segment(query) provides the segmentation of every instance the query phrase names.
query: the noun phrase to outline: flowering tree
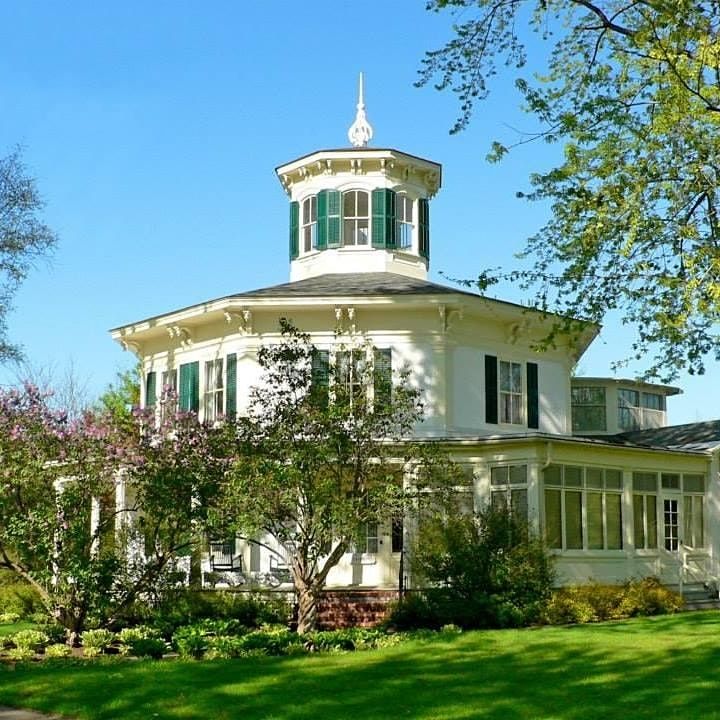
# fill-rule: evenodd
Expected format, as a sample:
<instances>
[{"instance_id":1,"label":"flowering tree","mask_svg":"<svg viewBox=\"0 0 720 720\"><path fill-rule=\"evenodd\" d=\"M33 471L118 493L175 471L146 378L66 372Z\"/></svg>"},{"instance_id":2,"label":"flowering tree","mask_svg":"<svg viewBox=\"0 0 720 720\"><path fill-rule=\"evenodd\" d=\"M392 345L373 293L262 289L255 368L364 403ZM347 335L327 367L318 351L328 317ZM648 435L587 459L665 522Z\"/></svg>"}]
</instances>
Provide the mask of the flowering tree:
<instances>
[{"instance_id":1,"label":"flowering tree","mask_svg":"<svg viewBox=\"0 0 720 720\"><path fill-rule=\"evenodd\" d=\"M303 633L316 628L318 600L331 570L361 537L368 522L387 523L418 507L418 486L409 489L403 479L408 470L421 463L425 468L423 478L429 481L436 473L429 472L443 463L410 439L423 411L419 391L410 385L407 373L381 377L377 363L364 362L373 356L373 349L365 346L337 351L334 364L327 362L305 335L283 320L281 343L260 348L259 363L264 373L263 382L252 390L247 414L225 428L235 449L225 492L217 509L224 521L246 538L269 537L289 564L298 600L298 632Z\"/></svg>"},{"instance_id":2,"label":"flowering tree","mask_svg":"<svg viewBox=\"0 0 720 720\"><path fill-rule=\"evenodd\" d=\"M114 422L114 415L88 413L72 421L62 412L50 408L47 395L28 385L23 388L0 392L0 566L15 572L36 589L51 616L66 628L69 642L74 643L90 615L106 621L139 598L144 598L162 584L182 554L189 554L194 528L210 498L218 467L209 451L213 430L200 427L194 416L180 415L168 419L161 428L155 428L142 413L136 413L133 428Z\"/></svg>"}]
</instances>

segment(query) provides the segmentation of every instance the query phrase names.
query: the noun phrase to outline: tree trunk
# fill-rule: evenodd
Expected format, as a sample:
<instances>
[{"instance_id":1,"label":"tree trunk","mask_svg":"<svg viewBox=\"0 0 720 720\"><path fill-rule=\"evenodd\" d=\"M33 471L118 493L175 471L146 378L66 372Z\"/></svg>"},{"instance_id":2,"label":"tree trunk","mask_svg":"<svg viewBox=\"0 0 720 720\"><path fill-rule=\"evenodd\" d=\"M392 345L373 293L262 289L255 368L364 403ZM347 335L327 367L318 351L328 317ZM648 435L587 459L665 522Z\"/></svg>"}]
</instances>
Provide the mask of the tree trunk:
<instances>
[{"instance_id":1,"label":"tree trunk","mask_svg":"<svg viewBox=\"0 0 720 720\"><path fill-rule=\"evenodd\" d=\"M316 630L318 618L318 608L319 592L313 584L301 583L296 583L296 589L298 596L298 622L297 631L300 635Z\"/></svg>"}]
</instances>

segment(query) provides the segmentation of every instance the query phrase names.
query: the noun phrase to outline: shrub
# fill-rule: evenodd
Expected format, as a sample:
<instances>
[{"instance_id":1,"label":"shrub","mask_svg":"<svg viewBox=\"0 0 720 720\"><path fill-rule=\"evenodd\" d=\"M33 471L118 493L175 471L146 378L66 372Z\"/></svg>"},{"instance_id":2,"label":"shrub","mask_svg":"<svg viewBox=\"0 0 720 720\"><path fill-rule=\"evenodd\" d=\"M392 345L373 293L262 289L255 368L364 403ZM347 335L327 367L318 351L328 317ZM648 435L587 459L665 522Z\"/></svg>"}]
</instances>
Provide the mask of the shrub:
<instances>
[{"instance_id":1,"label":"shrub","mask_svg":"<svg viewBox=\"0 0 720 720\"><path fill-rule=\"evenodd\" d=\"M229 659L238 657L242 655L244 650L243 642L242 638L235 636L219 635L208 639L208 650L205 656L208 659Z\"/></svg>"},{"instance_id":2,"label":"shrub","mask_svg":"<svg viewBox=\"0 0 720 720\"><path fill-rule=\"evenodd\" d=\"M130 620L145 623L158 628L164 637L170 638L178 628L198 622L205 619L222 620L235 620L241 626L248 628L256 628L268 623L278 623L286 625L290 620L291 608L283 595L225 591L226 590L203 591L186 588L174 590L171 596L155 608L136 606Z\"/></svg>"},{"instance_id":3,"label":"shrub","mask_svg":"<svg viewBox=\"0 0 720 720\"><path fill-rule=\"evenodd\" d=\"M45 617L46 622L39 625L39 629L47 635L49 639L48 642L52 644L60 644L65 642L67 636L67 632L65 627L57 623L53 622L48 623Z\"/></svg>"},{"instance_id":4,"label":"shrub","mask_svg":"<svg viewBox=\"0 0 720 720\"><path fill-rule=\"evenodd\" d=\"M181 657L187 658L198 659L202 658L209 647L208 636L207 632L201 627L195 626L186 626L178 629L173 635L172 642Z\"/></svg>"},{"instance_id":5,"label":"shrub","mask_svg":"<svg viewBox=\"0 0 720 720\"><path fill-rule=\"evenodd\" d=\"M129 645L139 640L150 639L158 639L160 634L158 630L157 630L148 626L140 625L135 627L122 629L116 636L119 642L125 645Z\"/></svg>"},{"instance_id":6,"label":"shrub","mask_svg":"<svg viewBox=\"0 0 720 720\"><path fill-rule=\"evenodd\" d=\"M631 580L624 586L621 607L624 614L628 616L669 614L675 613L683 607L684 602L681 595L663 586L657 578L649 577L639 580Z\"/></svg>"},{"instance_id":7,"label":"shrub","mask_svg":"<svg viewBox=\"0 0 720 720\"><path fill-rule=\"evenodd\" d=\"M0 624L10 624L15 623L21 619L19 613L13 612L4 612L0 614Z\"/></svg>"},{"instance_id":8,"label":"shrub","mask_svg":"<svg viewBox=\"0 0 720 720\"><path fill-rule=\"evenodd\" d=\"M675 612L683 606L683 600L681 596L663 586L658 579L653 577L640 580L632 580L621 586L592 583L585 585L568 587L555 591L543 614L543 620L550 624L584 623L633 616L662 614Z\"/></svg>"},{"instance_id":9,"label":"shrub","mask_svg":"<svg viewBox=\"0 0 720 720\"><path fill-rule=\"evenodd\" d=\"M436 610L424 594L417 592L406 594L401 600L389 604L389 614L385 625L400 630L411 630L417 628L439 629L443 623Z\"/></svg>"},{"instance_id":10,"label":"shrub","mask_svg":"<svg viewBox=\"0 0 720 720\"><path fill-rule=\"evenodd\" d=\"M137 657L149 657L155 659L161 659L167 651L167 645L163 639L148 637L146 638L139 638L132 641L128 646L128 654Z\"/></svg>"},{"instance_id":11,"label":"shrub","mask_svg":"<svg viewBox=\"0 0 720 720\"><path fill-rule=\"evenodd\" d=\"M571 589L564 589L554 593L545 608L542 619L546 623L554 625L586 623L594 620L594 612L592 606L584 599Z\"/></svg>"},{"instance_id":12,"label":"shrub","mask_svg":"<svg viewBox=\"0 0 720 720\"><path fill-rule=\"evenodd\" d=\"M51 658L58 658L69 657L71 654L71 649L68 645L64 644L51 644L46 647L44 653L46 657Z\"/></svg>"},{"instance_id":13,"label":"shrub","mask_svg":"<svg viewBox=\"0 0 720 720\"><path fill-rule=\"evenodd\" d=\"M113 642L115 638L114 634L110 631L105 629L86 630L82 635L81 641L83 648L83 654L88 657L93 657L98 655L108 648Z\"/></svg>"},{"instance_id":14,"label":"shrub","mask_svg":"<svg viewBox=\"0 0 720 720\"><path fill-rule=\"evenodd\" d=\"M509 627L529 624L538 620L551 593L554 576L551 557L541 540L532 536L526 524L511 509L490 507L473 516L464 515L449 507L444 515L428 519L421 525L413 555L413 571L431 585L424 593L424 601L415 600L409 610L416 613L417 620L425 619L426 624L421 626L437 628L447 624L456 624L464 628ZM398 611L406 616L399 621L397 613L392 616L392 622L408 622L408 607Z\"/></svg>"},{"instance_id":15,"label":"shrub","mask_svg":"<svg viewBox=\"0 0 720 720\"><path fill-rule=\"evenodd\" d=\"M12 660L19 661L25 661L33 659L35 655L35 651L29 648L24 648L18 647L6 651L5 653L6 657Z\"/></svg>"},{"instance_id":16,"label":"shrub","mask_svg":"<svg viewBox=\"0 0 720 720\"><path fill-rule=\"evenodd\" d=\"M12 636L12 640L17 649L28 649L34 652L43 648L49 641L48 635L41 631L32 629L18 631Z\"/></svg>"}]
</instances>

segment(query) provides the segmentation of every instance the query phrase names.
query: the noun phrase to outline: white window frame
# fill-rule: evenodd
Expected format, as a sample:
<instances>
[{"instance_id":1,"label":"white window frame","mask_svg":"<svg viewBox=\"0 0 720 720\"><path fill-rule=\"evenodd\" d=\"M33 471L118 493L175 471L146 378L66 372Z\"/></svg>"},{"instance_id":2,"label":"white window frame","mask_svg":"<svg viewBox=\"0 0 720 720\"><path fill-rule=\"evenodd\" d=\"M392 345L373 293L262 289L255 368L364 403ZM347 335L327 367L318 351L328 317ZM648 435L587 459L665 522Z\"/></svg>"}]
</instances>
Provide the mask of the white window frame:
<instances>
[{"instance_id":1,"label":"white window frame","mask_svg":"<svg viewBox=\"0 0 720 720\"><path fill-rule=\"evenodd\" d=\"M225 382L225 369L223 357L210 360L206 360L204 364L203 383L203 417L206 422L217 422L224 414Z\"/></svg>"},{"instance_id":2,"label":"white window frame","mask_svg":"<svg viewBox=\"0 0 720 720\"><path fill-rule=\"evenodd\" d=\"M497 363L498 413L498 420L500 424L520 426L526 424L525 410L526 402L525 363L507 359L498 358ZM511 386L503 390L503 365L508 366L508 378ZM519 391L513 384L513 367L519 368L519 376L520 380ZM504 400L509 399L509 406ZM515 400L518 404L516 408L514 404Z\"/></svg>"},{"instance_id":3,"label":"white window frame","mask_svg":"<svg viewBox=\"0 0 720 720\"><path fill-rule=\"evenodd\" d=\"M371 246L370 212L371 202L371 195L367 190L359 189L353 189L342 192L341 196L342 218L342 247L355 247L366 248ZM361 193L365 196L367 210L365 214L359 214L358 209L358 200ZM354 195L354 214L346 214L346 198L351 195Z\"/></svg>"},{"instance_id":4,"label":"white window frame","mask_svg":"<svg viewBox=\"0 0 720 720\"><path fill-rule=\"evenodd\" d=\"M550 547L551 550L577 552L611 552L616 553L624 551L625 544L624 533L623 492L622 473L618 468L603 466L591 466L564 463L551 466L560 468L560 478L558 482L548 481L546 477L543 478L543 499L548 491L559 491L560 503L559 507L561 524L560 547ZM568 548L567 529L567 514L566 499L567 493L578 493L580 497L580 519L581 547ZM590 548L589 523L589 495L601 495L600 515L602 536L602 547ZM620 547L609 547L609 516L608 497L611 495L619 500L620 518L619 516ZM566 468L580 471L577 484L571 483L566 477ZM620 487L612 487L608 481L608 473L620 474ZM593 486L588 476L590 472L600 472L599 486ZM547 513L544 517L545 534L547 538Z\"/></svg>"},{"instance_id":5,"label":"white window frame","mask_svg":"<svg viewBox=\"0 0 720 720\"><path fill-rule=\"evenodd\" d=\"M302 201L301 208L301 249L304 254L311 252L317 248L317 195L312 195L307 197Z\"/></svg>"},{"instance_id":6,"label":"white window frame","mask_svg":"<svg viewBox=\"0 0 720 720\"><path fill-rule=\"evenodd\" d=\"M396 245L398 249L408 251L412 250L414 242L414 201L408 195L404 194L398 193L395 200L396 230Z\"/></svg>"}]
</instances>

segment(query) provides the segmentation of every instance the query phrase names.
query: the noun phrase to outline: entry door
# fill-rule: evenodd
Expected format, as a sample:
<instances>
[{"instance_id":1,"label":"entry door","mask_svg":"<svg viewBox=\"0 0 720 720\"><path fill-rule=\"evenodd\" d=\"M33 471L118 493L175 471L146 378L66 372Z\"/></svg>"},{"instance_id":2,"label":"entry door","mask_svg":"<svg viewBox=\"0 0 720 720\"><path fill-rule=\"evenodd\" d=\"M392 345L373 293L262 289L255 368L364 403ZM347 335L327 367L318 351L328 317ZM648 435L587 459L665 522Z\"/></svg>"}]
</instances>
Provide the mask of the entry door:
<instances>
[{"instance_id":1,"label":"entry door","mask_svg":"<svg viewBox=\"0 0 720 720\"><path fill-rule=\"evenodd\" d=\"M679 547L679 528L680 524L679 511L679 502L677 498L665 498L663 501L664 541L664 549L671 552L676 552Z\"/></svg>"}]
</instances>

